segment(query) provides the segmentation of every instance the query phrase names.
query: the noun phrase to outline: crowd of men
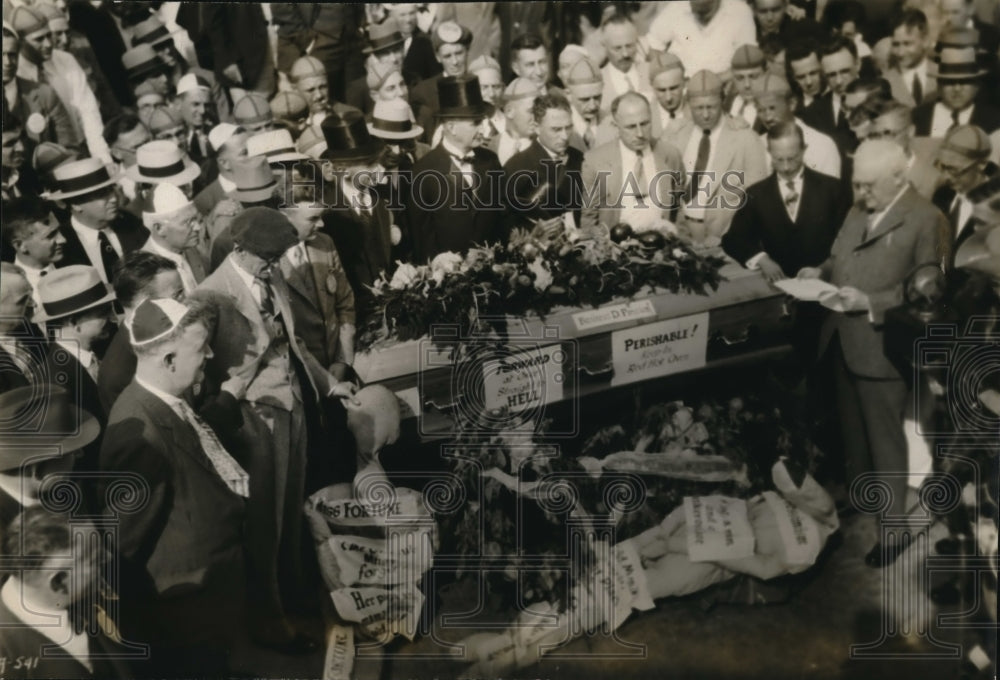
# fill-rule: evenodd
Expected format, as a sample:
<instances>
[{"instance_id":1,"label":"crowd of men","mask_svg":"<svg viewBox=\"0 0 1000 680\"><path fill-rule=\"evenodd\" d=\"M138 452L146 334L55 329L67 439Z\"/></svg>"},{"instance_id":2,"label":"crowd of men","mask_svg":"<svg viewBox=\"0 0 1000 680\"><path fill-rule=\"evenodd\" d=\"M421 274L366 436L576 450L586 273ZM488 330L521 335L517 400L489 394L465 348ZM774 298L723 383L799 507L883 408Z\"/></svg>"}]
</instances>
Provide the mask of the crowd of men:
<instances>
[{"instance_id":1,"label":"crowd of men","mask_svg":"<svg viewBox=\"0 0 1000 680\"><path fill-rule=\"evenodd\" d=\"M109 677L137 643L150 645L125 674L222 675L233 668L227 652L246 642L296 655L318 644L293 622L316 603L302 508L308 492L352 475L352 442L343 425L359 381L353 370L356 330L374 312L373 284L400 262L422 263L527 229L543 240L603 237L617 224L679 235L701 248L716 249L769 280L822 277L838 292L798 322L797 342L804 357L830 356L843 441L848 481L867 471L906 471L908 383L882 351L881 326L886 309L902 303L906 279L922 265L951 272L959 246L1000 222L1000 91L996 87L999 31L976 14L975 0L901 1L881 31L869 31L862 3L850 1L714 0L636 3L246 4L3 0L2 257L0 268L0 510L4 553L27 561L0 588L0 657L35 657L44 643L59 645L65 657L12 672L45 677ZM118 518L114 570L97 550L78 565L66 558L75 532L95 530L86 519L69 523L46 498L68 477L81 489L75 516L110 513ZM864 560L875 567L893 562L903 546L875 546ZM906 478L888 475L895 511L904 512ZM120 597L108 596L105 575L114 573ZM995 280L1000 274L995 260L979 267Z\"/></svg>"}]
</instances>

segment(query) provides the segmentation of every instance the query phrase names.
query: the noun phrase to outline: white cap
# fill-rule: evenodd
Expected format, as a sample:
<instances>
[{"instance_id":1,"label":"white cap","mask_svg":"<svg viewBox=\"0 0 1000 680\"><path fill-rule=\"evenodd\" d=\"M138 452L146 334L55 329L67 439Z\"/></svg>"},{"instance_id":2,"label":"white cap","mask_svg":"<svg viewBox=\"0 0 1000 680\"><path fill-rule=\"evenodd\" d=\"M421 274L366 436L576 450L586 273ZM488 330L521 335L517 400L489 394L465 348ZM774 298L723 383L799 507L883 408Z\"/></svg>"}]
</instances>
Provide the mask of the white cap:
<instances>
[{"instance_id":1,"label":"white cap","mask_svg":"<svg viewBox=\"0 0 1000 680\"><path fill-rule=\"evenodd\" d=\"M178 96L190 91L201 89L208 91L212 90L210 84L203 78L192 72L189 72L179 79L176 90Z\"/></svg>"},{"instance_id":2,"label":"white cap","mask_svg":"<svg viewBox=\"0 0 1000 680\"><path fill-rule=\"evenodd\" d=\"M179 188L170 183L162 183L156 185L146 205L143 209L143 222L145 226L150 227L154 224L178 214L194 205Z\"/></svg>"},{"instance_id":3,"label":"white cap","mask_svg":"<svg viewBox=\"0 0 1000 680\"><path fill-rule=\"evenodd\" d=\"M231 137L242 129L238 126L231 123L223 122L212 128L208 135L209 143L218 152L221 148Z\"/></svg>"}]
</instances>

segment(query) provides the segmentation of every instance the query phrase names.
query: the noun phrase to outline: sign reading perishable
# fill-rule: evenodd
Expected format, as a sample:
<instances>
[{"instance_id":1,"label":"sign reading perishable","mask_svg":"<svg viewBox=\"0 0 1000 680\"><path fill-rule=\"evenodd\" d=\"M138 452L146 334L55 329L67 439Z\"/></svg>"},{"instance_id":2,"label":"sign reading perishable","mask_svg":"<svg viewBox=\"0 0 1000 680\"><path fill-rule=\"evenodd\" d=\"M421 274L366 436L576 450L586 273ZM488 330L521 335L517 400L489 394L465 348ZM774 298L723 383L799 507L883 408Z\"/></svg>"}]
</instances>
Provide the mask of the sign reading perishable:
<instances>
[{"instance_id":1,"label":"sign reading perishable","mask_svg":"<svg viewBox=\"0 0 1000 680\"><path fill-rule=\"evenodd\" d=\"M511 412L519 412L561 400L563 396L565 352L559 344L542 347L531 347L494 360L483 362L483 375L484 403L488 409L506 408Z\"/></svg>"},{"instance_id":2,"label":"sign reading perishable","mask_svg":"<svg viewBox=\"0 0 1000 680\"><path fill-rule=\"evenodd\" d=\"M611 336L614 374L611 380L612 385L622 385L662 376L705 367L709 325L709 312L698 314L676 318L613 332Z\"/></svg>"},{"instance_id":3,"label":"sign reading perishable","mask_svg":"<svg viewBox=\"0 0 1000 680\"><path fill-rule=\"evenodd\" d=\"M583 331L623 322L656 317L656 311L652 301L647 299L606 306L595 309L574 313L572 317L575 326L578 331Z\"/></svg>"}]
</instances>

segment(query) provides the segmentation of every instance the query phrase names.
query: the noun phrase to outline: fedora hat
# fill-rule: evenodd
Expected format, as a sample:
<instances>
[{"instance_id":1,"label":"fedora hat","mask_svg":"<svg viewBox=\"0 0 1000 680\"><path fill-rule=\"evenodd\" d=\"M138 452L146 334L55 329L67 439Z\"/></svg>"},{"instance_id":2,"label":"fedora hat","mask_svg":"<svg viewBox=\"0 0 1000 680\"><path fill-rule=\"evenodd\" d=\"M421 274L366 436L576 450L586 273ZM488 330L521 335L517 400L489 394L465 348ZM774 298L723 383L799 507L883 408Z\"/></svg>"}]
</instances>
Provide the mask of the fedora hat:
<instances>
[{"instance_id":1,"label":"fedora hat","mask_svg":"<svg viewBox=\"0 0 1000 680\"><path fill-rule=\"evenodd\" d=\"M286 129L277 129L257 133L249 138L247 142L247 156L264 156L269 164L289 161L308 160L308 156L297 151L290 132Z\"/></svg>"},{"instance_id":2,"label":"fedora hat","mask_svg":"<svg viewBox=\"0 0 1000 680\"><path fill-rule=\"evenodd\" d=\"M36 291L40 304L33 317L34 322L42 322L62 318L114 301L115 295L111 286L104 282L95 268L87 265L70 265L57 268L39 279Z\"/></svg>"},{"instance_id":3,"label":"fedora hat","mask_svg":"<svg viewBox=\"0 0 1000 680\"><path fill-rule=\"evenodd\" d=\"M296 148L301 152L316 160L321 159L327 148L327 144L320 127L316 125L310 125L304 129L296 142Z\"/></svg>"},{"instance_id":4,"label":"fedora hat","mask_svg":"<svg viewBox=\"0 0 1000 680\"><path fill-rule=\"evenodd\" d=\"M946 47L942 48L937 60L937 80L942 81L967 80L980 78L988 73L980 64L975 46L965 46L963 47Z\"/></svg>"},{"instance_id":5,"label":"fedora hat","mask_svg":"<svg viewBox=\"0 0 1000 680\"><path fill-rule=\"evenodd\" d=\"M89 157L80 160L64 163L52 169L52 177L57 190L42 196L51 200L64 200L92 193L115 184L119 178L117 174L112 174L108 167L98 159Z\"/></svg>"},{"instance_id":6,"label":"fedora hat","mask_svg":"<svg viewBox=\"0 0 1000 680\"><path fill-rule=\"evenodd\" d=\"M155 47L173 40L172 36L166 26L155 16L151 16L137 24L132 28L132 46L134 47L140 44L148 44Z\"/></svg>"},{"instance_id":7,"label":"fedora hat","mask_svg":"<svg viewBox=\"0 0 1000 680\"><path fill-rule=\"evenodd\" d=\"M483 101L478 77L466 74L462 76L448 76L442 77L436 82L440 105L438 113L439 118L482 118L492 115L493 107Z\"/></svg>"},{"instance_id":8,"label":"fedora hat","mask_svg":"<svg viewBox=\"0 0 1000 680\"><path fill-rule=\"evenodd\" d=\"M334 115L329 116L323 120L321 126L328 148L322 157L334 161L368 161L376 159L382 151L383 145L381 141L371 135L363 116L360 112L347 112L343 117Z\"/></svg>"},{"instance_id":9,"label":"fedora hat","mask_svg":"<svg viewBox=\"0 0 1000 680\"><path fill-rule=\"evenodd\" d=\"M199 166L190 159L175 143L168 140L154 140L139 147L136 152L136 164L126 168L126 176L136 182L153 184L166 183L182 186L190 183L201 174Z\"/></svg>"},{"instance_id":10,"label":"fedora hat","mask_svg":"<svg viewBox=\"0 0 1000 680\"><path fill-rule=\"evenodd\" d=\"M414 124L414 116L410 106L404 99L395 99L375 102L372 117L372 122L368 124L368 131L377 138L397 140L415 138L422 135L424 131L423 127Z\"/></svg>"},{"instance_id":11,"label":"fedora hat","mask_svg":"<svg viewBox=\"0 0 1000 680\"><path fill-rule=\"evenodd\" d=\"M374 54L392 49L403 45L405 40L400 31L396 20L390 17L380 24L373 25L369 28L368 35L368 42L363 51L364 54Z\"/></svg>"},{"instance_id":12,"label":"fedora hat","mask_svg":"<svg viewBox=\"0 0 1000 680\"><path fill-rule=\"evenodd\" d=\"M80 449L96 440L100 433L100 425L94 415L72 403L68 391L61 386L50 384L42 384L16 388L0 394L0 470L5 472L15 470L25 463L31 464L45 460L59 458Z\"/></svg>"},{"instance_id":13,"label":"fedora hat","mask_svg":"<svg viewBox=\"0 0 1000 680\"><path fill-rule=\"evenodd\" d=\"M267 200L273 196L277 185L276 179L265 157L261 156L253 156L248 158L234 159L233 164L233 180L236 186L234 193L235 198L242 203L256 203Z\"/></svg>"},{"instance_id":14,"label":"fedora hat","mask_svg":"<svg viewBox=\"0 0 1000 680\"><path fill-rule=\"evenodd\" d=\"M143 43L125 52L121 58L127 77L131 80L140 80L159 72L165 71L165 64L150 44Z\"/></svg>"}]
</instances>

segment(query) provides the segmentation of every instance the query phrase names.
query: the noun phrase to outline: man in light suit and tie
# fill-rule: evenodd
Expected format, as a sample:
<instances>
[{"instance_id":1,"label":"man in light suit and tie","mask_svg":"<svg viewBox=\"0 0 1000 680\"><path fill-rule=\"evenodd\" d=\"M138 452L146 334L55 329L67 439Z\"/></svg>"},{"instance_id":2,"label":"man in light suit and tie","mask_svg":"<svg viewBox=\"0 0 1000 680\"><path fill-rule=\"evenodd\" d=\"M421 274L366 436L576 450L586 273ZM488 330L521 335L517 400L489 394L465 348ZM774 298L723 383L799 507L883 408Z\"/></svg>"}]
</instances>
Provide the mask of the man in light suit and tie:
<instances>
[{"instance_id":1,"label":"man in light suit and tie","mask_svg":"<svg viewBox=\"0 0 1000 680\"><path fill-rule=\"evenodd\" d=\"M767 174L765 149L761 139L743 120L724 115L722 108L722 80L712 72L701 71L692 75L687 85L691 117L672 130L668 130L663 139L680 151L689 182L687 186L687 198L690 206L705 208L705 230L707 238L718 239L726 232L741 201L741 191L764 178Z\"/></svg>"},{"instance_id":2,"label":"man in light suit and tie","mask_svg":"<svg viewBox=\"0 0 1000 680\"><path fill-rule=\"evenodd\" d=\"M932 201L948 218L953 253L975 232L974 201L969 197L970 193L990 180L990 176L995 174L996 168L989 160L993 150L991 140L982 129L972 125L962 125L951 129L942 141L935 159L935 165L942 173L945 182L934 194Z\"/></svg>"},{"instance_id":3,"label":"man in light suit and tie","mask_svg":"<svg viewBox=\"0 0 1000 680\"><path fill-rule=\"evenodd\" d=\"M620 222L628 222L637 232L661 225L675 216L684 184L684 168L680 152L668 141L655 142L651 134L650 107L648 101L639 93L631 92L617 97L611 104L611 114L619 133L618 138L593 149L585 155L581 170L583 197L580 229L588 234L603 228L610 228Z\"/></svg>"},{"instance_id":4,"label":"man in light suit and tie","mask_svg":"<svg viewBox=\"0 0 1000 680\"><path fill-rule=\"evenodd\" d=\"M180 275L185 295L190 295L208 274L208 264L198 247L204 228L201 215L192 201L176 186L164 183L155 186L143 211L143 223L150 231L150 237L140 249L166 258L175 264Z\"/></svg>"},{"instance_id":5,"label":"man in light suit and tie","mask_svg":"<svg viewBox=\"0 0 1000 680\"><path fill-rule=\"evenodd\" d=\"M821 278L839 289L819 299L831 311L820 331L820 356L828 350L834 351L835 385L849 484L862 474L871 471L885 475L883 479L890 492L889 516L901 517L906 510L908 458L903 422L908 403L908 390L903 377L884 354L881 326L886 309L902 304L904 280L920 265L942 263L950 252L947 220L931 202L921 197L906 180L906 154L897 143L887 140L867 140L856 151L853 175L853 187L856 200L833 244L830 257L818 267L804 267L798 274L799 278ZM879 541L865 557L865 563L874 568L891 564L913 540L905 530L886 546Z\"/></svg>"},{"instance_id":6,"label":"man in light suit and tie","mask_svg":"<svg viewBox=\"0 0 1000 680\"><path fill-rule=\"evenodd\" d=\"M676 129L686 117L685 108L685 71L683 63L677 56L669 52L654 52L648 65L650 81L654 96L650 101L652 118L652 132L654 139L658 139L666 133L668 129Z\"/></svg>"},{"instance_id":7,"label":"man in light suit and tie","mask_svg":"<svg viewBox=\"0 0 1000 680\"><path fill-rule=\"evenodd\" d=\"M622 94L632 91L642 94L648 100L652 100L646 61L639 53L640 49L636 27L626 15L617 14L608 18L601 28L602 41L608 57L608 62L602 69L604 84L603 100L609 102Z\"/></svg>"}]
</instances>

